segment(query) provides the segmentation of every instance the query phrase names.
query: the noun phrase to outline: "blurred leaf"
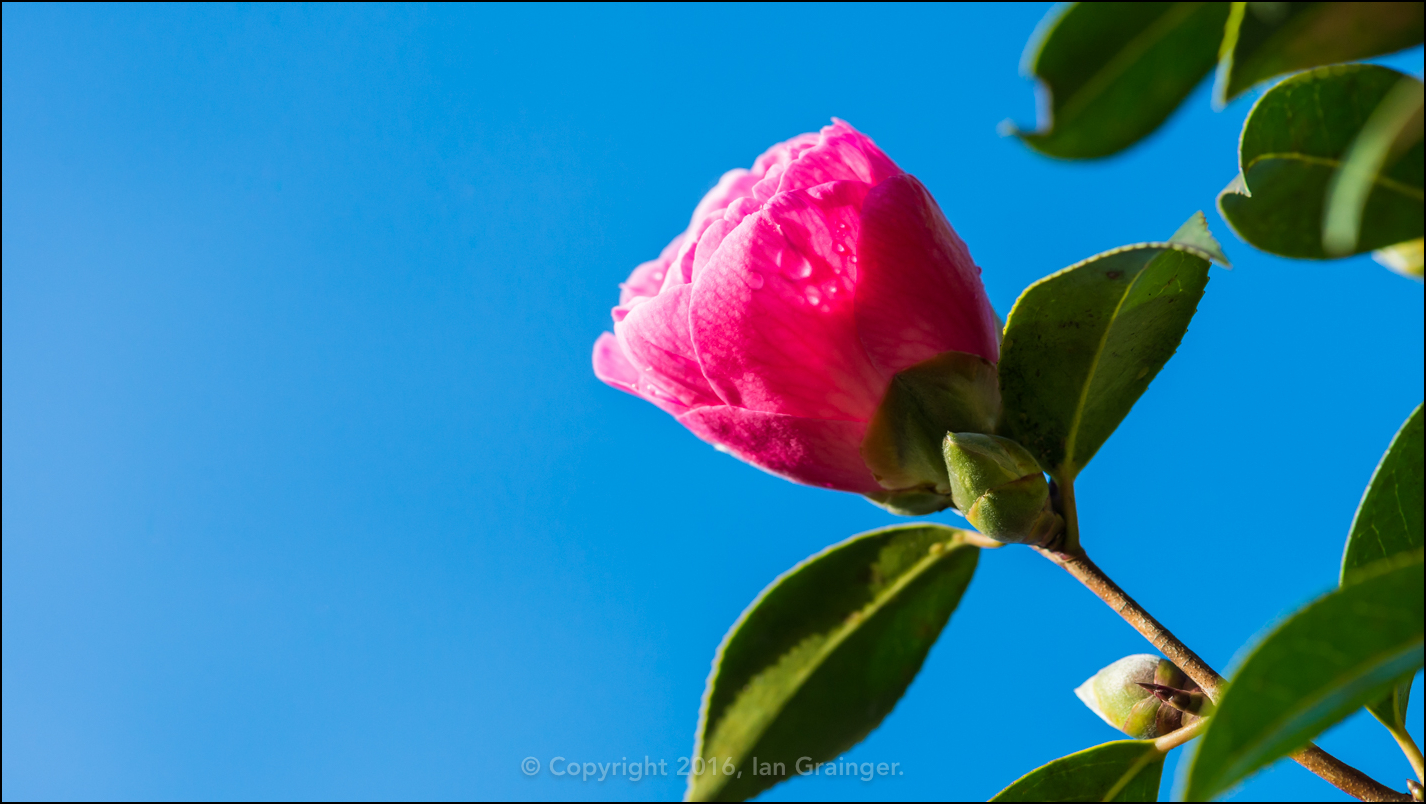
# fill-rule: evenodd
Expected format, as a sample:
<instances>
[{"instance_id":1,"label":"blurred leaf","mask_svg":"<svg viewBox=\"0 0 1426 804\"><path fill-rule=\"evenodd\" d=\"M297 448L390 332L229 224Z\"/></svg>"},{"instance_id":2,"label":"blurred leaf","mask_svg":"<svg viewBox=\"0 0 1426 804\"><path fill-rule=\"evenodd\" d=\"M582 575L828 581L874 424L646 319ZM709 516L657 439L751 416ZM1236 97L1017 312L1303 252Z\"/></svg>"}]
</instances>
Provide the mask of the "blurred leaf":
<instances>
[{"instance_id":1,"label":"blurred leaf","mask_svg":"<svg viewBox=\"0 0 1426 804\"><path fill-rule=\"evenodd\" d=\"M1123 740L1104 744L1057 759L1028 773L991 798L990 802L1112 802L1157 801L1165 754L1156 749L1154 740Z\"/></svg>"},{"instance_id":2,"label":"blurred leaf","mask_svg":"<svg viewBox=\"0 0 1426 804\"><path fill-rule=\"evenodd\" d=\"M1323 225L1323 249L1330 256L1347 256L1355 251L1361 226L1363 209L1382 168L1395 162L1413 146L1421 142L1423 135L1423 83L1409 76L1398 82L1377 107L1347 152L1329 187Z\"/></svg>"},{"instance_id":3,"label":"blurred leaf","mask_svg":"<svg viewBox=\"0 0 1426 804\"><path fill-rule=\"evenodd\" d=\"M1422 550L1379 561L1350 584L1313 601L1274 629L1252 650L1224 694L1193 759L1184 794L1185 800L1207 800L1224 792L1264 766L1306 745L1312 738L1366 704L1381 699L1402 678L1423 666L1423 577Z\"/></svg>"},{"instance_id":4,"label":"blurred leaf","mask_svg":"<svg viewBox=\"0 0 1426 804\"><path fill-rule=\"evenodd\" d=\"M1405 75L1394 70L1373 65L1343 65L1320 68L1286 79L1267 92L1251 110L1241 136L1239 157L1241 174L1218 197L1219 210L1238 235L1256 247L1282 256L1323 260L1322 225L1327 190L1350 146L1384 99ZM1393 161L1383 166L1365 203L1356 253L1378 249L1423 236L1423 147L1419 140Z\"/></svg>"},{"instance_id":5,"label":"blurred leaf","mask_svg":"<svg viewBox=\"0 0 1426 804\"><path fill-rule=\"evenodd\" d=\"M1047 155L1067 159L1098 158L1121 151L1156 130L1213 67L1231 4L1214 3L1072 3L1048 15L1026 49L1026 71L1041 82L1041 111L1038 131L1018 133L1031 148Z\"/></svg>"},{"instance_id":6,"label":"blurred leaf","mask_svg":"<svg viewBox=\"0 0 1426 804\"><path fill-rule=\"evenodd\" d=\"M1000 369L1003 403L1002 432L1028 449L1048 472L1062 483L1073 479L1107 439L1178 347L1206 286L1211 258L1226 262L1199 212L1169 241L1126 246L1097 255L1034 283L1021 294L1010 314L1004 337Z\"/></svg>"},{"instance_id":7,"label":"blurred leaf","mask_svg":"<svg viewBox=\"0 0 1426 804\"><path fill-rule=\"evenodd\" d=\"M1279 75L1319 66L1358 60L1399 50L1423 42L1423 18L1421 2L1360 2L1340 3L1282 2L1235 2L1226 26L1214 91L1215 103L1220 106L1260 82Z\"/></svg>"},{"instance_id":8,"label":"blurred leaf","mask_svg":"<svg viewBox=\"0 0 1426 804\"><path fill-rule=\"evenodd\" d=\"M1394 437L1373 475L1352 524L1342 562L1341 584L1347 584L1374 562L1423 547L1423 507L1426 496L1426 484L1423 480L1423 454L1426 450L1426 429L1423 425L1423 408L1419 404ZM1405 728L1412 676L1407 674L1383 699L1367 704L1367 709L1388 728Z\"/></svg>"},{"instance_id":9,"label":"blurred leaf","mask_svg":"<svg viewBox=\"0 0 1426 804\"><path fill-rule=\"evenodd\" d=\"M722 768L729 758L737 771L689 775L689 800L742 800L788 778L764 774L751 763L783 763L784 774L794 774L798 758L828 761L865 737L889 713L912 680L969 583L977 562L978 548L963 543L961 531L931 523L884 528L858 535L809 558L773 581L743 613L720 645L705 693L694 754Z\"/></svg>"},{"instance_id":10,"label":"blurred leaf","mask_svg":"<svg viewBox=\"0 0 1426 804\"><path fill-rule=\"evenodd\" d=\"M1423 237L1414 239L1373 251L1372 256L1374 260L1397 273L1420 281L1423 277Z\"/></svg>"}]
</instances>

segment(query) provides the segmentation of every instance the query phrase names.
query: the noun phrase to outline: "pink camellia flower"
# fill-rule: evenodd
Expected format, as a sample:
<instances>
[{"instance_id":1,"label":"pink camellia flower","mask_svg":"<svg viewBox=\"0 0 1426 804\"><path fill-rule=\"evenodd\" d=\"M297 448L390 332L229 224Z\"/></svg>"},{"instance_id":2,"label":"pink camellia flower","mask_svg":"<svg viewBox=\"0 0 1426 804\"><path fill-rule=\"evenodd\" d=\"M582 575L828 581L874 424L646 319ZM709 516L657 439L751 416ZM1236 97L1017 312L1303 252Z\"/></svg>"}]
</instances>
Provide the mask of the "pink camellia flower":
<instances>
[{"instance_id":1,"label":"pink camellia flower","mask_svg":"<svg viewBox=\"0 0 1426 804\"><path fill-rule=\"evenodd\" d=\"M896 165L870 139L839 119L816 134L804 134L768 149L749 170L730 170L696 207L689 228L670 243L658 258L638 266L622 286L619 305L613 309L614 332L601 335L594 347L594 371L602 381L654 403L706 441L765 470L800 483L866 494L896 491L898 483L872 471L863 455L868 429L897 373L947 352L968 353L992 364L998 361L998 325L971 256L923 185Z\"/></svg>"}]
</instances>

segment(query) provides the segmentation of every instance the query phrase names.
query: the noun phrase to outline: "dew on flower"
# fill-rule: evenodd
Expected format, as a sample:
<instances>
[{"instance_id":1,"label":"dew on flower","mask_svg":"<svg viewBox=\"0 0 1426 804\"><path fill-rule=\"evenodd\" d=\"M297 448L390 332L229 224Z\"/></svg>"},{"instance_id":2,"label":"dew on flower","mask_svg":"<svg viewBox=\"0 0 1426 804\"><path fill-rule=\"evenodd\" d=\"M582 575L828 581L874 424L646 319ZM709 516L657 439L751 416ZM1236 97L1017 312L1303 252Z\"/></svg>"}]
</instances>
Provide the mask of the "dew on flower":
<instances>
[{"instance_id":1,"label":"dew on flower","mask_svg":"<svg viewBox=\"0 0 1426 804\"><path fill-rule=\"evenodd\" d=\"M764 277L758 271L749 271L747 275L748 284L755 290L763 287L765 283Z\"/></svg>"}]
</instances>

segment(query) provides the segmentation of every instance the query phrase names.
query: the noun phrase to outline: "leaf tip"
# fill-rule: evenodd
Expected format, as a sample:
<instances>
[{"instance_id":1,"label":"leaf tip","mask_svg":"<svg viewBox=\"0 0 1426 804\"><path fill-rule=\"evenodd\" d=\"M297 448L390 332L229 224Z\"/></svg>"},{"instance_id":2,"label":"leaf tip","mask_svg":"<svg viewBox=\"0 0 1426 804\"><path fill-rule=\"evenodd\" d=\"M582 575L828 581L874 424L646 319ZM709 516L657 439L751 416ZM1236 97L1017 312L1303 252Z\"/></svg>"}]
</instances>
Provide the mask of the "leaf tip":
<instances>
[{"instance_id":1,"label":"leaf tip","mask_svg":"<svg viewBox=\"0 0 1426 804\"><path fill-rule=\"evenodd\" d=\"M1170 237L1168 242L1185 246L1204 253L1214 261L1231 270L1231 264L1220 244L1209 231L1204 213L1200 210L1196 212Z\"/></svg>"}]
</instances>

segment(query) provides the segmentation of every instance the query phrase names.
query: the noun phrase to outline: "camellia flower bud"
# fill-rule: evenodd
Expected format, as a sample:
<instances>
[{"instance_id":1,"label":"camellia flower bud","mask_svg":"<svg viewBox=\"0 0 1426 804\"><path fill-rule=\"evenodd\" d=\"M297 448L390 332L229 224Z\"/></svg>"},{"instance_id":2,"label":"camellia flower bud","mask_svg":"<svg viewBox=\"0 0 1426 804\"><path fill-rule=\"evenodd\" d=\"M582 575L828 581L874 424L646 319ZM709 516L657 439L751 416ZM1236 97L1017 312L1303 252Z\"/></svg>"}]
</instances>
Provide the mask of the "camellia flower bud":
<instances>
[{"instance_id":1,"label":"camellia flower bud","mask_svg":"<svg viewBox=\"0 0 1426 804\"><path fill-rule=\"evenodd\" d=\"M1139 654L1123 658L1104 668L1075 690L1076 695L1108 724L1135 739L1149 739L1164 735L1191 724L1206 714L1209 704L1196 684L1171 662L1151 654Z\"/></svg>"},{"instance_id":2,"label":"camellia flower bud","mask_svg":"<svg viewBox=\"0 0 1426 804\"><path fill-rule=\"evenodd\" d=\"M1044 545L1064 528L1063 519L1053 511L1048 484L1038 463L1032 455L1016 442L1002 437L975 433L948 433L943 442L944 459L948 470L951 493L956 507L982 534L1003 542Z\"/></svg>"},{"instance_id":3,"label":"camellia flower bud","mask_svg":"<svg viewBox=\"0 0 1426 804\"><path fill-rule=\"evenodd\" d=\"M848 123L835 124L777 145L757 159L751 170L730 170L699 204L686 231L627 278L613 313L613 330L596 341L592 363L599 379L661 407L701 438L753 465L799 483L863 494L898 513L926 514L950 505L948 479L938 453L946 431L990 431L1000 417L997 375L1000 328L970 254L924 186Z\"/></svg>"}]
</instances>

